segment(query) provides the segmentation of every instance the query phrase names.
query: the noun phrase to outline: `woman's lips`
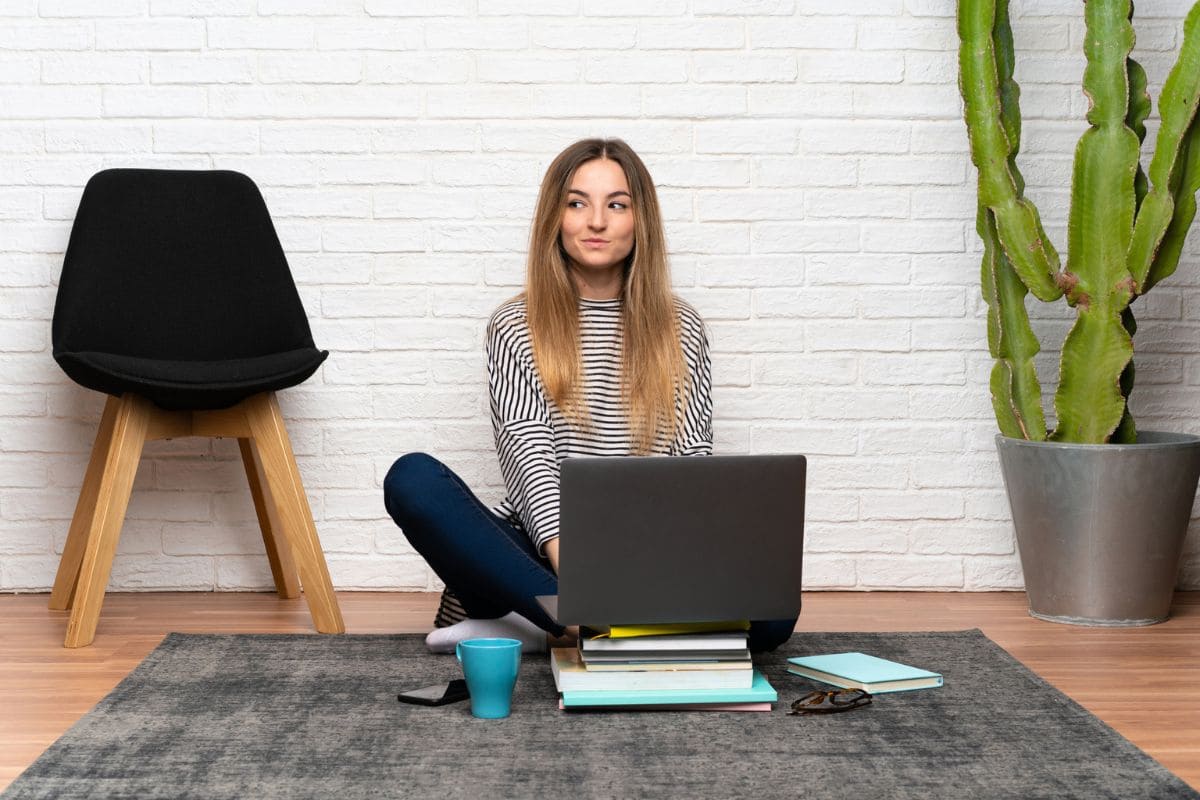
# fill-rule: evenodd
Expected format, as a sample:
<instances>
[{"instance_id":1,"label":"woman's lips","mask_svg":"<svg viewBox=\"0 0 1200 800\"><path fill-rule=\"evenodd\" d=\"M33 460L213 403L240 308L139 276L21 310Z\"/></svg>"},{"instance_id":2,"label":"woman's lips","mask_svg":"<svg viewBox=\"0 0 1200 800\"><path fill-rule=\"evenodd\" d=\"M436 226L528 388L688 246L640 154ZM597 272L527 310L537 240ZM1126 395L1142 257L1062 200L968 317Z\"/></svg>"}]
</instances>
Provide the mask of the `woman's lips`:
<instances>
[{"instance_id":1,"label":"woman's lips","mask_svg":"<svg viewBox=\"0 0 1200 800\"><path fill-rule=\"evenodd\" d=\"M602 247L608 244L608 240L596 239L587 239L583 240L585 245L589 247L596 248Z\"/></svg>"}]
</instances>

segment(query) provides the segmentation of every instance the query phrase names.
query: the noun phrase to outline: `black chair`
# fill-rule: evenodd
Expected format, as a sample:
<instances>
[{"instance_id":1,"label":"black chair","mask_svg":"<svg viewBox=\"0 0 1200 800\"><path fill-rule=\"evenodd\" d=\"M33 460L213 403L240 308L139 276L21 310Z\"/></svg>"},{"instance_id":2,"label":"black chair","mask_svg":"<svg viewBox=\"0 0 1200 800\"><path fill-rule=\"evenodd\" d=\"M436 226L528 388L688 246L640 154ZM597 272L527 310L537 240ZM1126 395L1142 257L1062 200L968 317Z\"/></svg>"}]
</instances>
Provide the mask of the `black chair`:
<instances>
[{"instance_id":1,"label":"black chair","mask_svg":"<svg viewBox=\"0 0 1200 800\"><path fill-rule=\"evenodd\" d=\"M237 437L279 596L298 597L301 583L316 627L320 632L343 632L344 626L275 393L309 378L329 354L315 347L307 319L263 198L250 178L237 172L114 169L95 174L84 189L64 260L52 325L53 355L66 374L82 386L109 394L51 595L50 608L72 610L65 641L67 647L87 646L93 640L104 592L143 444L147 440L188 436Z\"/></svg>"}]
</instances>

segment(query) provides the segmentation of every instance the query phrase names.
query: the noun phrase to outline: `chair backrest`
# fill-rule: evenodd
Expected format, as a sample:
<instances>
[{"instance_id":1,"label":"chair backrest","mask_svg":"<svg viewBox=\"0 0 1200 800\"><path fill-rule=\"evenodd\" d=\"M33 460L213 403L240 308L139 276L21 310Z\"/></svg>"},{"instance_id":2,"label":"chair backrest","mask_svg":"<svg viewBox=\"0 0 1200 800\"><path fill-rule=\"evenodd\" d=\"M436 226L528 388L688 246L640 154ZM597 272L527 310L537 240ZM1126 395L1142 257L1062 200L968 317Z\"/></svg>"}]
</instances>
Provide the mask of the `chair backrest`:
<instances>
[{"instance_id":1,"label":"chair backrest","mask_svg":"<svg viewBox=\"0 0 1200 800\"><path fill-rule=\"evenodd\" d=\"M306 315L261 193L250 178L237 172L136 169L111 169L94 174L84 189L66 252L53 319L54 353L92 351L150 358L205 361L260 356L314 345Z\"/></svg>"}]
</instances>

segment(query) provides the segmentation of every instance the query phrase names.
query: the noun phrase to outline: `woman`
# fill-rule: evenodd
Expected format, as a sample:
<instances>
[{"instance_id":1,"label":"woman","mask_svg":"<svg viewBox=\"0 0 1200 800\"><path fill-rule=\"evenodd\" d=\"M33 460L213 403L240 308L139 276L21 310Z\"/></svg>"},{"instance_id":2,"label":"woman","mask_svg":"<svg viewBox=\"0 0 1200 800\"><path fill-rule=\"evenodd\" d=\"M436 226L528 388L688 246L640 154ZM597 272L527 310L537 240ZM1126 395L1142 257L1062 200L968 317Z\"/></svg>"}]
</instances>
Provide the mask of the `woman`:
<instances>
[{"instance_id":1,"label":"woman","mask_svg":"<svg viewBox=\"0 0 1200 800\"><path fill-rule=\"evenodd\" d=\"M570 456L709 455L712 447L710 360L702 321L693 309L672 295L662 222L655 188L641 159L621 139L588 139L574 143L555 158L542 181L532 228L525 292L497 309L488 326L487 351L492 419L500 465L510 495L494 512L485 507L452 471L425 453L408 454L395 461L385 480L385 503L392 518L448 587L427 645L436 652L450 652L458 641L477 636L520 637L527 651L545 649L545 633L561 636L565 630L546 615L534 597L557 594L559 463ZM752 625L751 649L772 649L789 635L796 620Z\"/></svg>"}]
</instances>

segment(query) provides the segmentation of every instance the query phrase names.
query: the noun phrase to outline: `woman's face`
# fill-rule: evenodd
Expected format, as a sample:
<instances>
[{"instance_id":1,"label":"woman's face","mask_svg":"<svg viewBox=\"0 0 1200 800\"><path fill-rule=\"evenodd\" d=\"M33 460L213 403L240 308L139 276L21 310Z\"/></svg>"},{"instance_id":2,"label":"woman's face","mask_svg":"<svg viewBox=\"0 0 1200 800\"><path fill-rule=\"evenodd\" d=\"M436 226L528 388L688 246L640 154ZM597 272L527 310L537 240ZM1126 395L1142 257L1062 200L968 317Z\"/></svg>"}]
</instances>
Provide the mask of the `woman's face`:
<instances>
[{"instance_id":1,"label":"woman's face","mask_svg":"<svg viewBox=\"0 0 1200 800\"><path fill-rule=\"evenodd\" d=\"M599 277L604 273L620 269L632 250L635 242L635 223L630 191L623 169L614 160L596 159L584 163L577 168L569 184L560 230L561 241L573 268L585 274L579 277Z\"/></svg>"}]
</instances>

